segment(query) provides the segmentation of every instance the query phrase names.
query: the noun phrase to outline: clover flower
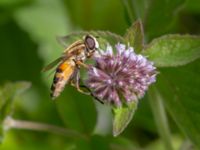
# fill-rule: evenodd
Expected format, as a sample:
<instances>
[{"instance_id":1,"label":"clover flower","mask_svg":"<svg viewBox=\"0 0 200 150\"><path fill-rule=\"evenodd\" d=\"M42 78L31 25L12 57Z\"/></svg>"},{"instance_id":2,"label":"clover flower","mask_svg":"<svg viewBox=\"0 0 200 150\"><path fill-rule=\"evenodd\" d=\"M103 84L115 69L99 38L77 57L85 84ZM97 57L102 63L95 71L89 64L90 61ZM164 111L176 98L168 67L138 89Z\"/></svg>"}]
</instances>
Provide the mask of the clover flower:
<instances>
[{"instance_id":1,"label":"clover flower","mask_svg":"<svg viewBox=\"0 0 200 150\"><path fill-rule=\"evenodd\" d=\"M86 81L86 86L92 91L92 95L104 103L114 104L116 106L121 106L123 102L128 103L132 101L135 101L143 97L150 84L156 81L155 76L156 78L156 69L153 65L153 62L148 61L146 57L139 55L135 54L133 48L128 46L127 48L122 44L117 44L115 47L115 52L109 44L105 51L101 50L99 52L94 58L95 62L95 66L90 66L88 70L88 77Z\"/></svg>"}]
</instances>

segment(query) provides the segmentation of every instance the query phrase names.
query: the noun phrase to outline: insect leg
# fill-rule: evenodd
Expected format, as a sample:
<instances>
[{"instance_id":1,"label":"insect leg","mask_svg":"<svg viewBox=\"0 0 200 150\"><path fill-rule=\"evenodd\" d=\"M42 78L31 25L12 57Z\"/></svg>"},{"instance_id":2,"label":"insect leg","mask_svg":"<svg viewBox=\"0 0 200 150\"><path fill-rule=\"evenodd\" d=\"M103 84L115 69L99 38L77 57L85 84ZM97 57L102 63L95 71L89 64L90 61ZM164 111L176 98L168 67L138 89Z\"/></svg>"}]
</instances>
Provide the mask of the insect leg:
<instances>
[{"instance_id":1,"label":"insect leg","mask_svg":"<svg viewBox=\"0 0 200 150\"><path fill-rule=\"evenodd\" d=\"M77 74L79 70L79 68L77 68L72 77L70 82L71 86L76 87L76 82Z\"/></svg>"},{"instance_id":2,"label":"insect leg","mask_svg":"<svg viewBox=\"0 0 200 150\"><path fill-rule=\"evenodd\" d=\"M88 90L89 91L89 95L91 95L94 99L98 101L102 104L104 104L104 102L95 96L94 95L88 87L84 85L80 85L81 88L84 88Z\"/></svg>"},{"instance_id":3,"label":"insect leg","mask_svg":"<svg viewBox=\"0 0 200 150\"><path fill-rule=\"evenodd\" d=\"M75 85L73 82L73 86L74 84L75 86L79 92L84 93L82 94L90 95L96 100L103 104L104 104L102 100L101 100L95 96L93 94L90 89L86 86L84 85L80 85L80 73L78 69L75 79ZM81 61L77 60L76 62L74 59L74 63L75 62L77 66L81 66L87 69L89 68L89 66L85 64ZM80 86L81 88L85 88L85 89L89 91L87 92L86 92L81 89L80 90Z\"/></svg>"},{"instance_id":4,"label":"insect leg","mask_svg":"<svg viewBox=\"0 0 200 150\"><path fill-rule=\"evenodd\" d=\"M89 66L81 61L77 60L79 61L74 62L79 66L81 66L87 69L89 68Z\"/></svg>"},{"instance_id":5,"label":"insect leg","mask_svg":"<svg viewBox=\"0 0 200 150\"><path fill-rule=\"evenodd\" d=\"M89 92L86 92L80 88L80 72L78 68L76 72L73 80L71 80L71 85L75 87L79 92L87 95L91 95L90 94Z\"/></svg>"}]
</instances>

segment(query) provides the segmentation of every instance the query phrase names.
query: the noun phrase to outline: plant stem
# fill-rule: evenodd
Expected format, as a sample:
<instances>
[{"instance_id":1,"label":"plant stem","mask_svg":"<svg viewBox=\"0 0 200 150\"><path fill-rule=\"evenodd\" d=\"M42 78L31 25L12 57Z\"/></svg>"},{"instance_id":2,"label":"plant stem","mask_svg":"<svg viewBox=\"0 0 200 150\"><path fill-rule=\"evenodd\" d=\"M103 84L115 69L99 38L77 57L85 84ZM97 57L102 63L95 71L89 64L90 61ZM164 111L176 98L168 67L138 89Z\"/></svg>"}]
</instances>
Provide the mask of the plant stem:
<instances>
[{"instance_id":1,"label":"plant stem","mask_svg":"<svg viewBox=\"0 0 200 150\"><path fill-rule=\"evenodd\" d=\"M19 129L32 130L39 131L43 131L51 133L53 133L68 137L77 138L77 137L87 139L89 138L87 136L82 134L78 132L73 130L60 127L54 125L50 125L48 124L35 122L29 121L20 120L16 120L10 117L7 117L4 121L4 125L5 129L11 129L9 128Z\"/></svg>"},{"instance_id":2,"label":"plant stem","mask_svg":"<svg viewBox=\"0 0 200 150\"><path fill-rule=\"evenodd\" d=\"M128 1L129 0L122 0L122 2L125 8L131 24L134 20L134 17L131 6L130 5Z\"/></svg>"},{"instance_id":3,"label":"plant stem","mask_svg":"<svg viewBox=\"0 0 200 150\"><path fill-rule=\"evenodd\" d=\"M163 101L161 96L157 90L153 85L149 90L148 96L150 104L154 117L158 131L160 136L163 140L164 144L166 150L172 150L174 149L171 141L170 131L168 123L167 117L164 106Z\"/></svg>"}]
</instances>

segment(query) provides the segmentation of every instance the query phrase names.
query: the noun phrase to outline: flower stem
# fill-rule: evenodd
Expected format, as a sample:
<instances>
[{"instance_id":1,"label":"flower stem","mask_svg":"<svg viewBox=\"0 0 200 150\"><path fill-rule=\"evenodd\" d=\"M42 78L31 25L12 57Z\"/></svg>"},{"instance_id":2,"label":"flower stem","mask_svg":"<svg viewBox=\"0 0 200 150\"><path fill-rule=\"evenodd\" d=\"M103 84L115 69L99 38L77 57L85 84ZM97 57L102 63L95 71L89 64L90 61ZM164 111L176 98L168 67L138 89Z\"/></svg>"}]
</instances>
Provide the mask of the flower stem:
<instances>
[{"instance_id":1,"label":"flower stem","mask_svg":"<svg viewBox=\"0 0 200 150\"><path fill-rule=\"evenodd\" d=\"M174 149L171 141L170 129L169 128L167 117L164 106L163 101L161 96L157 90L153 85L149 90L148 95L149 100L150 104L153 114L159 134L162 139L164 143L165 149L168 150L172 150Z\"/></svg>"},{"instance_id":2,"label":"flower stem","mask_svg":"<svg viewBox=\"0 0 200 150\"><path fill-rule=\"evenodd\" d=\"M60 127L54 125L50 125L48 124L35 122L29 121L20 120L16 120L10 117L7 117L4 121L4 125L5 129L11 129L9 128L19 129L32 130L39 131L43 131L51 133L53 133L68 137L77 138L77 137L87 139L89 138L87 136L82 134L78 132L73 130Z\"/></svg>"},{"instance_id":3,"label":"flower stem","mask_svg":"<svg viewBox=\"0 0 200 150\"><path fill-rule=\"evenodd\" d=\"M125 8L129 18L131 24L134 20L134 17L131 6L130 5L128 1L126 0L122 0L122 2Z\"/></svg>"}]
</instances>

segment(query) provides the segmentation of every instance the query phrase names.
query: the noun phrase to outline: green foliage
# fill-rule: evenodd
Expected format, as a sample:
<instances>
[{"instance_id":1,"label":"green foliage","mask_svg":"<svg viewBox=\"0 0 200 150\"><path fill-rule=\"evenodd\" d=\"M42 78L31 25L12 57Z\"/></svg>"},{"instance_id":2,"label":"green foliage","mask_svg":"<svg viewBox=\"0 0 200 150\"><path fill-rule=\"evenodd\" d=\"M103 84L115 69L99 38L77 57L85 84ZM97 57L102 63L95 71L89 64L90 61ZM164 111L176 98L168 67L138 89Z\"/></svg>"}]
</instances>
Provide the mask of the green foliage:
<instances>
[{"instance_id":1,"label":"green foliage","mask_svg":"<svg viewBox=\"0 0 200 150\"><path fill-rule=\"evenodd\" d=\"M181 10L186 0L175 0L177 1L171 0L164 1L156 0L151 0L151 1L149 5L145 14L146 15L144 19L145 25L145 29L147 36L148 34L148 39L152 39L154 37L161 36L159 35L165 34L170 31L173 31L176 25L176 21L178 20L178 14Z\"/></svg>"},{"instance_id":2,"label":"green foliage","mask_svg":"<svg viewBox=\"0 0 200 150\"><path fill-rule=\"evenodd\" d=\"M132 14L134 14L134 18L140 18L144 24L145 34L145 40L149 41L156 37L160 36L167 33L175 32L177 25L179 13L183 10L186 0L175 0L177 1L171 0L144 0L123 0L121 1L128 1L130 9L132 10ZM194 2L187 2L191 4Z\"/></svg>"},{"instance_id":3,"label":"green foliage","mask_svg":"<svg viewBox=\"0 0 200 150\"><path fill-rule=\"evenodd\" d=\"M164 102L167 108L167 109L177 124L183 132L186 135L199 147L200 147L199 143L199 139L200 139L199 135L200 130L198 125L200 112L199 111L199 95L200 97L199 88L199 83L200 85L199 76L199 72L198 67L199 69L200 65L199 61L195 61L195 62L188 65L184 67L175 68L167 69L162 69L162 74L161 74L156 86L157 86L163 97Z\"/></svg>"},{"instance_id":4,"label":"green foliage","mask_svg":"<svg viewBox=\"0 0 200 150\"><path fill-rule=\"evenodd\" d=\"M14 111L14 100L18 97L30 87L30 83L28 82L23 81L23 82L10 83L6 83L4 86L0 87L0 142L2 141L3 137L4 129L5 131L6 127L4 124L5 119L10 116L13 115Z\"/></svg>"},{"instance_id":5,"label":"green foliage","mask_svg":"<svg viewBox=\"0 0 200 150\"><path fill-rule=\"evenodd\" d=\"M135 111L136 111L137 107L137 103L138 102L134 101L132 102L127 106L123 106L119 108L113 108L113 113L114 117L113 122L113 134L114 136L118 136L127 126L132 119Z\"/></svg>"},{"instance_id":6,"label":"green foliage","mask_svg":"<svg viewBox=\"0 0 200 150\"><path fill-rule=\"evenodd\" d=\"M82 0L76 0L76 2L73 1L75 0L63 0L64 4L65 7L67 11L66 13L70 19L74 24L74 29L92 30L106 30L120 34L123 34L126 27L128 27L125 20L124 19L124 14L118 12L123 12L123 8L120 1L113 0L109 0L109 2L106 0L102 0L101 2L97 0L86 0L88 1Z\"/></svg>"},{"instance_id":7,"label":"green foliage","mask_svg":"<svg viewBox=\"0 0 200 150\"><path fill-rule=\"evenodd\" d=\"M135 48L133 49L137 52L139 52L143 49L144 45L144 39L143 26L141 21L136 21L127 31L124 37L126 42L129 44L131 44L129 45Z\"/></svg>"},{"instance_id":8,"label":"green foliage","mask_svg":"<svg viewBox=\"0 0 200 150\"><path fill-rule=\"evenodd\" d=\"M64 96L57 100L56 99L56 103L57 107L62 119L67 127L70 128L77 130L86 134L88 134L92 133L96 123L96 112L95 108L94 103L90 97L77 92L75 92L75 88L70 88L70 87L66 89L72 94L66 98Z\"/></svg>"},{"instance_id":9,"label":"green foliage","mask_svg":"<svg viewBox=\"0 0 200 150\"><path fill-rule=\"evenodd\" d=\"M87 138L78 137L73 139L51 134L12 130L6 133L5 139L0 148L4 150L43 149L74 149L81 150L104 149L109 150L160 149L170 149L170 144L176 149L191 147L199 149L200 129L198 125L200 122L199 86L200 88L199 74L200 37L198 36L200 32L200 17L199 0L126 0L117 1L79 0L0 0L0 39L1 43L0 62L0 67L2 70L0 74L0 135L2 140L5 126L3 124L5 118L12 115L15 119L33 120L58 125L77 132ZM148 96L136 103L113 110L113 134L119 136L114 138L111 134L111 119L107 111L105 113L104 105L94 103L92 97L78 93L75 88L67 86L62 95L55 101L51 101L49 95L49 89L52 79L41 73L42 67L51 61L59 57L65 47L78 39L82 38L87 33L97 36L102 49L108 42L112 45L118 42L129 44L134 47L136 52L144 54L149 59L154 62L159 69L158 77L153 92L149 91ZM24 91L31 86L29 82L18 82L22 80L26 80L32 83L30 90ZM62 37L57 39L61 45L56 41L56 37ZM134 114L134 118L131 122L131 120ZM162 111L158 110L162 107ZM123 134L119 134L124 130Z\"/></svg>"},{"instance_id":10,"label":"green foliage","mask_svg":"<svg viewBox=\"0 0 200 150\"><path fill-rule=\"evenodd\" d=\"M162 37L154 39L145 49L143 53L144 55L148 56L148 58L154 62L157 67L173 67L177 66L184 65L193 61L199 58L200 56L200 37L198 36L184 35L167 35Z\"/></svg>"},{"instance_id":11,"label":"green foliage","mask_svg":"<svg viewBox=\"0 0 200 150\"><path fill-rule=\"evenodd\" d=\"M148 90L148 97L152 110L153 116L154 114L154 119L156 123L158 130L158 131L160 135L163 140L163 144L165 144L165 147L170 150L173 150L172 140L171 140L169 127L168 120L166 114L165 108L163 104L163 100L160 94L157 89L153 86Z\"/></svg>"}]
</instances>

